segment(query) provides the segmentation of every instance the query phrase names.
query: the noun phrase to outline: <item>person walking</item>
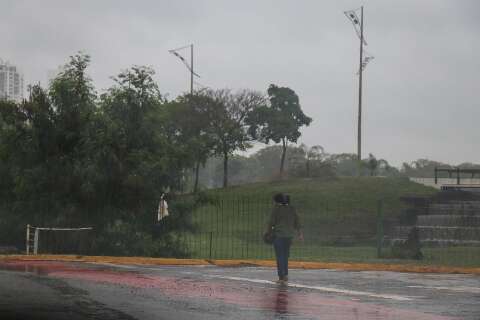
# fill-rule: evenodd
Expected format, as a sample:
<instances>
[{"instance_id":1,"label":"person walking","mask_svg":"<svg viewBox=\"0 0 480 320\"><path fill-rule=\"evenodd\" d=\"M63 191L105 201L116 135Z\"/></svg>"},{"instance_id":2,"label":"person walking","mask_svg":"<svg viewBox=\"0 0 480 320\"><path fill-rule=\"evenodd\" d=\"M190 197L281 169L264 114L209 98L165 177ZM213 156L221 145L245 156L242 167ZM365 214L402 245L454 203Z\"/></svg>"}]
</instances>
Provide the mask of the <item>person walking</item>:
<instances>
[{"instance_id":1,"label":"person walking","mask_svg":"<svg viewBox=\"0 0 480 320\"><path fill-rule=\"evenodd\" d=\"M267 227L267 232L273 232L273 245L275 252L277 265L278 281L280 283L284 283L288 281L288 262L291 244L296 232L300 241L303 241L303 234L299 217L294 207L290 203L290 196L279 193L273 196L274 205Z\"/></svg>"}]
</instances>

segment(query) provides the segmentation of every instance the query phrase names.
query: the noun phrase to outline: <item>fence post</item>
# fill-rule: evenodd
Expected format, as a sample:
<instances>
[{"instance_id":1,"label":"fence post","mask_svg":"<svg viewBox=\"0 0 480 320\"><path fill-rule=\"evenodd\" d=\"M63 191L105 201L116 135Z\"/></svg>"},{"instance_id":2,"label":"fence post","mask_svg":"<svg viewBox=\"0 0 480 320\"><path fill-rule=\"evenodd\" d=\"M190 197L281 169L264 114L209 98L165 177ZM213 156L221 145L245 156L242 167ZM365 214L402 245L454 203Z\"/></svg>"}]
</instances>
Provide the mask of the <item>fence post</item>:
<instances>
[{"instance_id":1,"label":"fence post","mask_svg":"<svg viewBox=\"0 0 480 320\"><path fill-rule=\"evenodd\" d=\"M38 249L39 233L39 229L37 228L35 228L34 239L34 255L37 255L38 253Z\"/></svg>"},{"instance_id":2,"label":"fence post","mask_svg":"<svg viewBox=\"0 0 480 320\"><path fill-rule=\"evenodd\" d=\"M212 259L212 245L213 235L213 231L210 231L210 233L209 238L210 236L209 243L209 259Z\"/></svg>"},{"instance_id":3,"label":"fence post","mask_svg":"<svg viewBox=\"0 0 480 320\"><path fill-rule=\"evenodd\" d=\"M377 209L377 258L381 258L382 254L382 249L384 232L383 227L383 200L378 200Z\"/></svg>"},{"instance_id":4,"label":"fence post","mask_svg":"<svg viewBox=\"0 0 480 320\"><path fill-rule=\"evenodd\" d=\"M26 255L29 255L30 253L30 224L27 224L26 237Z\"/></svg>"}]
</instances>

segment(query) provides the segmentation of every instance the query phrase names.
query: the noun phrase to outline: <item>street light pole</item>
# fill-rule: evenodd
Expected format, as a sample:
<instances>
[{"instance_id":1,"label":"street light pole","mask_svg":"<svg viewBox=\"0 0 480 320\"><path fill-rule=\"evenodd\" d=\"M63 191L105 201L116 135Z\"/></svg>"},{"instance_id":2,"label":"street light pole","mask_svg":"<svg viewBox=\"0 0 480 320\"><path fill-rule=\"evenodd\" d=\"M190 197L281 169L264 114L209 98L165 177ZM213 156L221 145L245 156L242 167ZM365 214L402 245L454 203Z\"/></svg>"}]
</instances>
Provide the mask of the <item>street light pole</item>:
<instances>
[{"instance_id":1,"label":"street light pole","mask_svg":"<svg viewBox=\"0 0 480 320\"><path fill-rule=\"evenodd\" d=\"M358 114L358 131L357 152L357 156L359 163L360 168L361 155L362 131L362 76L363 46L363 41L364 43L363 34L363 5L361 8L360 37L360 48L359 71L359 83Z\"/></svg>"},{"instance_id":2,"label":"street light pole","mask_svg":"<svg viewBox=\"0 0 480 320\"><path fill-rule=\"evenodd\" d=\"M356 33L360 41L359 60L359 68L357 74L359 77L358 100L358 106L357 149L358 175L361 175L362 146L362 96L363 74L363 70L369 62L374 58L371 54L364 50L363 46L367 44L364 38L364 14L363 5L358 9L356 9L343 12L353 25ZM360 10L360 19L357 15L356 11Z\"/></svg>"},{"instance_id":3,"label":"street light pole","mask_svg":"<svg viewBox=\"0 0 480 320\"><path fill-rule=\"evenodd\" d=\"M193 67L194 69L193 62L193 42L191 45L191 65L190 63L191 69L191 81L190 94L193 95L193 80L194 74Z\"/></svg>"},{"instance_id":4,"label":"street light pole","mask_svg":"<svg viewBox=\"0 0 480 320\"><path fill-rule=\"evenodd\" d=\"M194 47L193 43L189 45L188 45L175 49L169 50L170 54L171 53L181 60L190 72L190 98L189 96L190 101L192 101L194 92L194 76L200 77L199 75L194 72ZM187 61L183 56L178 53L178 51L183 50L188 48L189 46L190 48L190 66ZM195 193L197 188L198 184L199 163L198 162L196 166L196 170ZM181 172L184 174L184 171ZM183 176L182 179L184 178Z\"/></svg>"},{"instance_id":5,"label":"street light pole","mask_svg":"<svg viewBox=\"0 0 480 320\"><path fill-rule=\"evenodd\" d=\"M196 73L194 72L193 67L193 54L194 56L193 49L193 43L189 45L188 45L178 48L170 50L169 51L170 53L174 55L182 61L182 62L187 68L190 72L190 94L193 94L194 90L193 88L194 84L194 76L199 77L201 77ZM190 48L190 64L188 64L187 60L181 55L177 52L188 48L189 46Z\"/></svg>"}]
</instances>

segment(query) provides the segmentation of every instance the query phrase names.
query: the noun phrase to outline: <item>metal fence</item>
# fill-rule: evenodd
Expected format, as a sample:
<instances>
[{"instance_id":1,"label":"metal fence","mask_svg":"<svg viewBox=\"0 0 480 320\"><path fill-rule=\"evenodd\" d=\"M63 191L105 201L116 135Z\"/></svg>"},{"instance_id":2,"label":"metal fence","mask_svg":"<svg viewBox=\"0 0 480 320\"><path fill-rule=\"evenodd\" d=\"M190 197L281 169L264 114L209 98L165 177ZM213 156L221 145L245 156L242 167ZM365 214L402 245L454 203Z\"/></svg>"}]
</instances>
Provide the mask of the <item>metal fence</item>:
<instances>
[{"instance_id":1,"label":"metal fence","mask_svg":"<svg viewBox=\"0 0 480 320\"><path fill-rule=\"evenodd\" d=\"M444 185L455 185L459 182L457 178L447 178L443 177L435 179L436 178L414 177L410 177L409 180L413 182L414 182L438 189L439 189ZM480 179L478 178L463 178L462 176L461 181L462 185L470 185L479 186L480 184Z\"/></svg>"},{"instance_id":2,"label":"metal fence","mask_svg":"<svg viewBox=\"0 0 480 320\"><path fill-rule=\"evenodd\" d=\"M414 263L446 265L480 266L480 246L448 245L441 245L429 243L420 244L423 257L418 260L396 253L397 248L392 250L392 239L396 237L400 223L398 216L410 209L401 207L393 213L391 208L385 208L382 200L369 203L349 202L335 202L318 200L313 203L299 199L293 203L301 218L305 237L304 241L294 240L291 251L291 259L310 261L369 262L405 262L405 259ZM260 196L220 198L198 209L193 213L193 221L196 226L196 232L181 234L181 240L191 257L210 259L274 259L274 253L271 245L263 243L262 236L272 208L272 202L270 198Z\"/></svg>"},{"instance_id":3,"label":"metal fence","mask_svg":"<svg viewBox=\"0 0 480 320\"><path fill-rule=\"evenodd\" d=\"M297 209L302 222L304 234L304 241L295 240L290 254L293 259L311 260L325 259L334 260L345 258L356 260L376 259L383 244L382 239L383 223L379 223L382 213L382 209L379 202L363 208L357 202L341 202L319 201L314 204L300 201L291 204ZM272 209L272 202L270 198L260 197L240 197L225 199L216 199L213 204L202 207L194 212L193 219L198 232L183 234L183 241L193 257L217 259L270 259L274 257L272 247L263 243L262 236Z\"/></svg>"}]
</instances>

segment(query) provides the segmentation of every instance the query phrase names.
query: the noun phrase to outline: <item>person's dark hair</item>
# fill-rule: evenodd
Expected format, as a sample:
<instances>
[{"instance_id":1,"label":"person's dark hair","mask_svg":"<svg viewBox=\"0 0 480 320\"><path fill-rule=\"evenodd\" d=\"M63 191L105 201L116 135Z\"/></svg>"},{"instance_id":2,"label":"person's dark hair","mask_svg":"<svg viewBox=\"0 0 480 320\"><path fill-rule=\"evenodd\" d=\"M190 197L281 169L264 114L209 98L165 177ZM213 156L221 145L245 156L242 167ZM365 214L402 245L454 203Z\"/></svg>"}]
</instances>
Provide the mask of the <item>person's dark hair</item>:
<instances>
[{"instance_id":1,"label":"person's dark hair","mask_svg":"<svg viewBox=\"0 0 480 320\"><path fill-rule=\"evenodd\" d=\"M277 204L288 205L290 203L290 199L289 195L287 195L282 193L278 193L274 195L273 199Z\"/></svg>"},{"instance_id":2,"label":"person's dark hair","mask_svg":"<svg viewBox=\"0 0 480 320\"><path fill-rule=\"evenodd\" d=\"M282 193L278 193L273 196L273 198L274 202L280 204L284 204L285 200L284 195Z\"/></svg>"}]
</instances>

